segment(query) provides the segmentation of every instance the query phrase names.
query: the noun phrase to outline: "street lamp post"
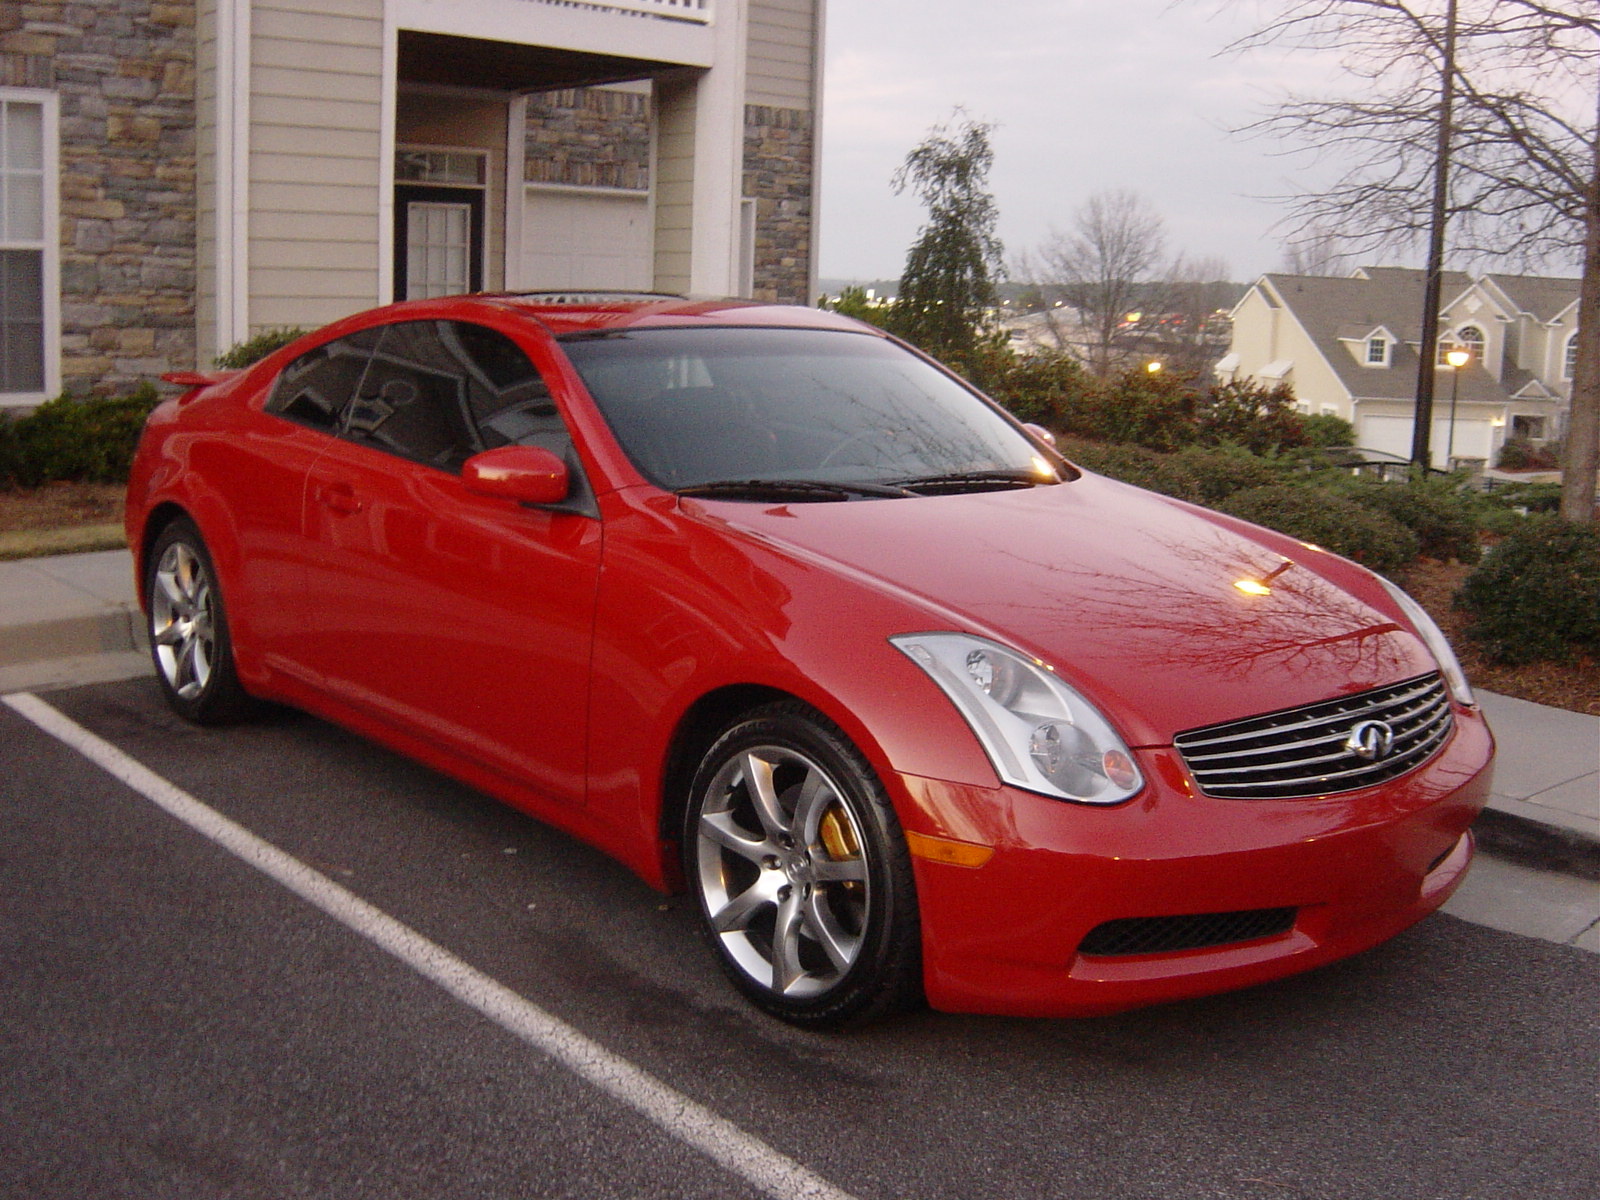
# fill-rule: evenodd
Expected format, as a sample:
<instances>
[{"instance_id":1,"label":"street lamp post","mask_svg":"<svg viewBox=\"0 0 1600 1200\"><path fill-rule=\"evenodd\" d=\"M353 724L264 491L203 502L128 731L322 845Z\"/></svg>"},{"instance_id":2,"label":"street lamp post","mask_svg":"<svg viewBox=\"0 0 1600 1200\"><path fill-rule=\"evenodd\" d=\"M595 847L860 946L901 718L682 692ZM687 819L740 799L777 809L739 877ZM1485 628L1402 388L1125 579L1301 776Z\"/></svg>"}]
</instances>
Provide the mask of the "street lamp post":
<instances>
[{"instance_id":1,"label":"street lamp post","mask_svg":"<svg viewBox=\"0 0 1600 1200\"><path fill-rule=\"evenodd\" d=\"M1446 470L1453 469L1453 441L1459 389L1459 379L1462 369L1471 361L1471 353L1464 349L1457 348L1447 351L1445 358L1452 371L1452 382L1449 424L1447 438L1447 453Z\"/></svg>"}]
</instances>

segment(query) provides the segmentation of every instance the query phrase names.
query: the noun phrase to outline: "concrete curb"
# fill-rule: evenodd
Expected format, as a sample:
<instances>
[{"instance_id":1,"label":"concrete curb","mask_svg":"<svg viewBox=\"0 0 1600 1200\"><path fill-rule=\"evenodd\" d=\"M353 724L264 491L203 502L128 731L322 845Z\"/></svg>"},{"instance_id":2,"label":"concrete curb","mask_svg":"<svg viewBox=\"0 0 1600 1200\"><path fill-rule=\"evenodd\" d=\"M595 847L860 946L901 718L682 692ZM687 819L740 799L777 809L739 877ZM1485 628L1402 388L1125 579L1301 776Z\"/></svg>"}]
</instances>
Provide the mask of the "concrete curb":
<instances>
[{"instance_id":1,"label":"concrete curb","mask_svg":"<svg viewBox=\"0 0 1600 1200\"><path fill-rule=\"evenodd\" d=\"M92 655L146 650L148 646L141 615L136 609L113 610L15 626L6 629L4 643L0 647L0 667L10 667Z\"/></svg>"}]
</instances>

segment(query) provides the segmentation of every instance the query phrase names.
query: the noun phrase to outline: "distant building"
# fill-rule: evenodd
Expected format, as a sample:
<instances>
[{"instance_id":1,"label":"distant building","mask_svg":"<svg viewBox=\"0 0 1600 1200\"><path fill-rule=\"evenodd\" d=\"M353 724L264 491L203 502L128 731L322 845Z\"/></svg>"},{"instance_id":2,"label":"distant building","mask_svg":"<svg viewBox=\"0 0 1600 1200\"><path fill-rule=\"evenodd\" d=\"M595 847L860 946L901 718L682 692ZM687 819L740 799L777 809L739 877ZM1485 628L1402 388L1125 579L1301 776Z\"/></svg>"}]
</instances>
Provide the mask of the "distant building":
<instances>
[{"instance_id":1,"label":"distant building","mask_svg":"<svg viewBox=\"0 0 1600 1200\"><path fill-rule=\"evenodd\" d=\"M1215 366L1218 377L1292 386L1302 412L1335 414L1353 423L1360 446L1407 456L1411 448L1425 275L1418 269L1367 266L1344 278L1267 274L1257 281L1233 310L1231 351ZM1447 364L1436 375L1431 451L1435 465L1445 467L1448 458L1492 461L1507 436L1543 443L1561 437L1569 409L1576 352L1578 280L1502 275L1471 276L1447 271L1442 291L1439 363L1449 349L1461 347L1473 355L1456 380ZM1457 404L1451 433L1452 394Z\"/></svg>"},{"instance_id":2,"label":"distant building","mask_svg":"<svg viewBox=\"0 0 1600 1200\"><path fill-rule=\"evenodd\" d=\"M317 324L389 300L471 290L630 288L806 302L813 292L813 208L822 0L32 0L0 11L0 308L0 406L28 406L60 391L115 387L177 368L208 365L218 352L268 327Z\"/></svg>"}]
</instances>

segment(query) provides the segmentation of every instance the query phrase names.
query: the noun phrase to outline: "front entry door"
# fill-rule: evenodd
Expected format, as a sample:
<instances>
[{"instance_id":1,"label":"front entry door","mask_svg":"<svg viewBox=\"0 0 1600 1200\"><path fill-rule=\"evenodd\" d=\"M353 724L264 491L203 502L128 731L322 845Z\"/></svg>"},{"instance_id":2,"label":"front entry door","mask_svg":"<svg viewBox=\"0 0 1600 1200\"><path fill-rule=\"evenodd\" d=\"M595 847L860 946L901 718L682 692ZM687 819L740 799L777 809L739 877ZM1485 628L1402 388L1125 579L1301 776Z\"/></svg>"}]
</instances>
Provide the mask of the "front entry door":
<instances>
[{"instance_id":1,"label":"front entry door","mask_svg":"<svg viewBox=\"0 0 1600 1200\"><path fill-rule=\"evenodd\" d=\"M397 185L395 208L395 300L423 299L483 290L483 192L479 189L437 186Z\"/></svg>"}]
</instances>

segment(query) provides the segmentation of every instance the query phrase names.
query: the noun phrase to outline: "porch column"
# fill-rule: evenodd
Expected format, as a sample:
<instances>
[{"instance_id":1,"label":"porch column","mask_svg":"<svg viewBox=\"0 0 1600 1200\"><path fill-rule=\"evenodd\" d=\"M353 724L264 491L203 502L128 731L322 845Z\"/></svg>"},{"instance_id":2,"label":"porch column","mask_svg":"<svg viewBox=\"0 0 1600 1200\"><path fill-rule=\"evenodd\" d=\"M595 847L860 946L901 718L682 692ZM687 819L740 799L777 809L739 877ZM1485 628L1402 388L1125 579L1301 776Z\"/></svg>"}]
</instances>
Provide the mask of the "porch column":
<instances>
[{"instance_id":1,"label":"porch column","mask_svg":"<svg viewBox=\"0 0 1600 1200\"><path fill-rule=\"evenodd\" d=\"M715 29L715 65L707 71L678 73L658 79L655 88L656 288L699 296L730 296L738 293L740 204L742 194L744 110L746 67L746 12L743 4L718 5Z\"/></svg>"}]
</instances>

